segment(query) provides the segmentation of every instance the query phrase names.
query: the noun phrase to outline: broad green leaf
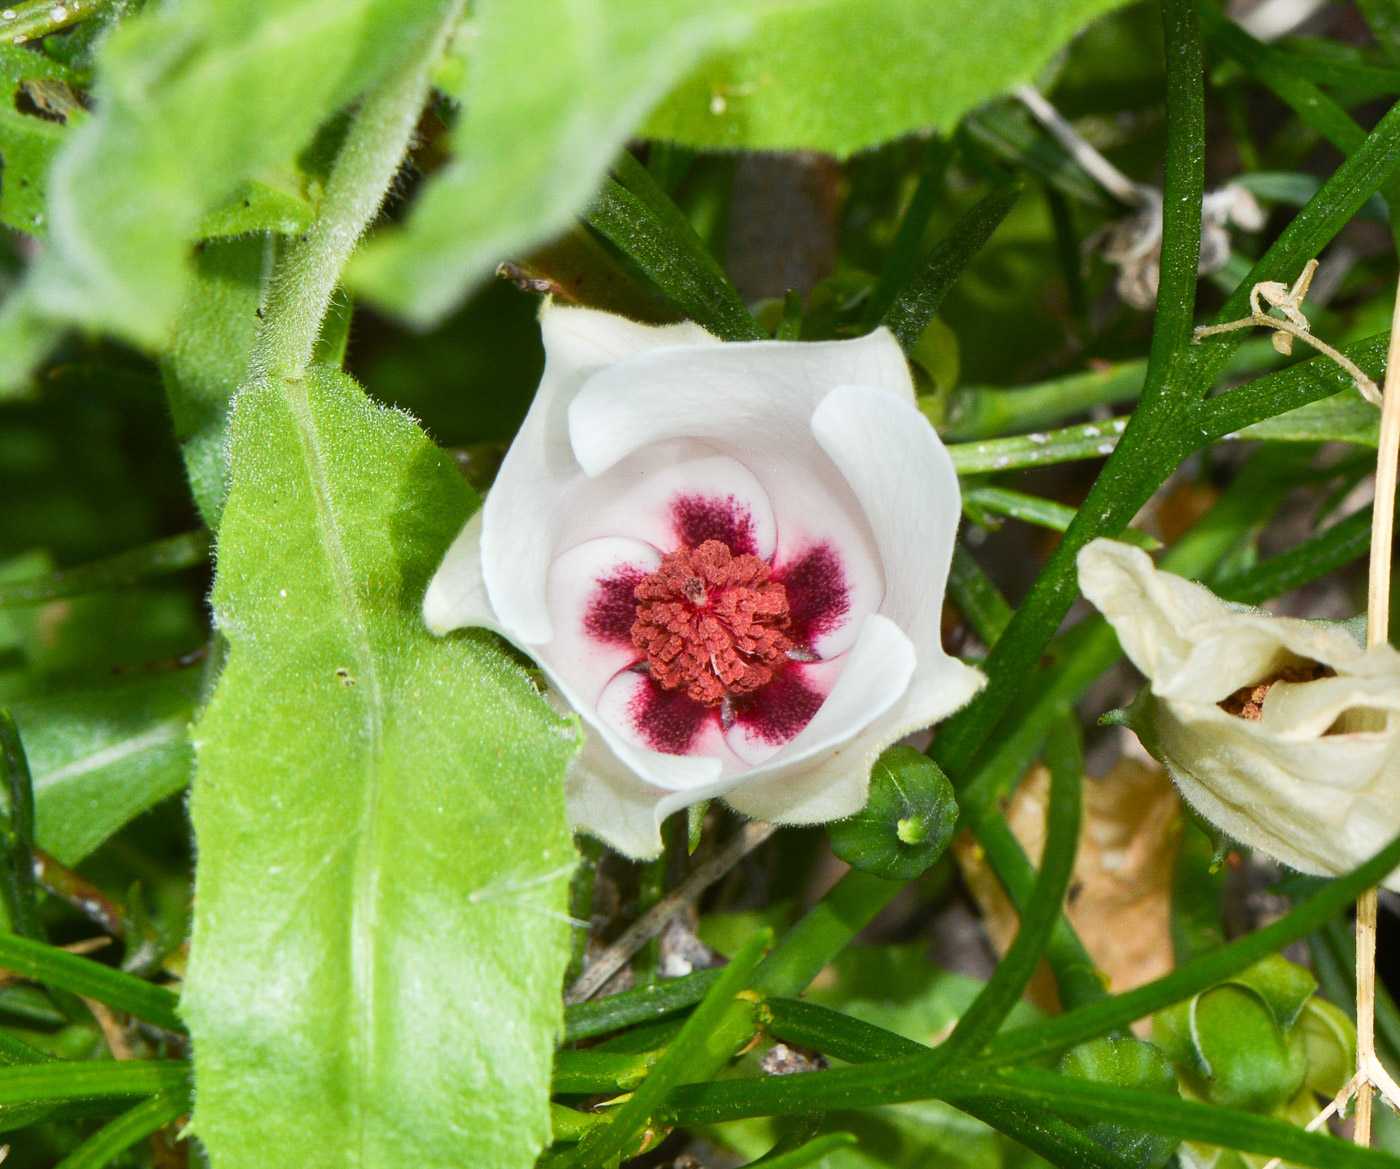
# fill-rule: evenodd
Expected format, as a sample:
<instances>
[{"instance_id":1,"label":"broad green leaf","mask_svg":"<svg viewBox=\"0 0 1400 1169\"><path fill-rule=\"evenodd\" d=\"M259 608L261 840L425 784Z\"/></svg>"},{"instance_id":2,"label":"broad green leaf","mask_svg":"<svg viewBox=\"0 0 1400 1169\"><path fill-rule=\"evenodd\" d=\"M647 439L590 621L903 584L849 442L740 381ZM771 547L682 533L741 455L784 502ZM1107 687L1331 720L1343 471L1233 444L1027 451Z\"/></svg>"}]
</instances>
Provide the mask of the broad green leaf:
<instances>
[{"instance_id":1,"label":"broad green leaf","mask_svg":"<svg viewBox=\"0 0 1400 1169\"><path fill-rule=\"evenodd\" d=\"M78 125L87 115L68 91L64 95L61 113L56 110L46 118L38 102L45 102L44 85L66 85L70 72L60 63L43 54L7 44L0 46L0 77L4 83L3 99L0 103L0 156L3 160L3 176L0 180L0 223L38 237L46 234L44 219L47 176L52 160L65 140L71 125Z\"/></svg>"},{"instance_id":2,"label":"broad green leaf","mask_svg":"<svg viewBox=\"0 0 1400 1169\"><path fill-rule=\"evenodd\" d=\"M198 228L198 235L205 239L237 236L249 233L267 231L283 234L294 234L305 230L315 221L316 203L304 188L306 184L297 181L299 176L290 171L251 180L232 200L204 217Z\"/></svg>"},{"instance_id":3,"label":"broad green leaf","mask_svg":"<svg viewBox=\"0 0 1400 1169\"><path fill-rule=\"evenodd\" d=\"M244 380L260 321L258 313L276 252L272 236L260 235L208 243L197 255L189 297L179 317L173 339L160 364L171 414L195 501L210 528L217 527L227 486L227 417L233 394Z\"/></svg>"},{"instance_id":4,"label":"broad green leaf","mask_svg":"<svg viewBox=\"0 0 1400 1169\"><path fill-rule=\"evenodd\" d=\"M41 237L46 234L44 214L44 183L50 166L68 131L66 125L17 110L12 100L0 102L0 151L4 164L3 180L0 184L0 221L9 227Z\"/></svg>"},{"instance_id":5,"label":"broad green leaf","mask_svg":"<svg viewBox=\"0 0 1400 1169\"><path fill-rule=\"evenodd\" d=\"M53 171L49 187L50 247L32 274L27 296L43 314L105 329L153 346L166 338L182 302L187 280L187 251L203 217L225 204L268 169L289 166L327 118L371 83L440 18L443 4L393 0L190 0L182 4L150 6L112 30L99 50L94 115L72 133Z\"/></svg>"},{"instance_id":6,"label":"broad green leaf","mask_svg":"<svg viewBox=\"0 0 1400 1169\"><path fill-rule=\"evenodd\" d=\"M821 3L771 14L738 50L711 59L655 111L642 130L646 135L711 149L816 149L843 157L915 130L949 131L969 109L1032 79L1083 25L1120 4L1122 0L827 0Z\"/></svg>"},{"instance_id":7,"label":"broad green leaf","mask_svg":"<svg viewBox=\"0 0 1400 1169\"><path fill-rule=\"evenodd\" d=\"M553 1041L561 1025L559 985L568 956L567 887L575 856L566 825L562 776L576 736L538 697L524 672L484 633L432 639L417 612L429 575L475 502L452 463L406 416L371 404L349 377L315 366L304 381L254 383L239 394L231 429L231 485L220 528L214 610L231 647L225 673L195 732L198 762L192 804L199 854L193 948L183 1005L195 1042L198 1130L216 1169L243 1165L528 1167L550 1135L547 1099Z\"/></svg>"},{"instance_id":8,"label":"broad green leaf","mask_svg":"<svg viewBox=\"0 0 1400 1169\"><path fill-rule=\"evenodd\" d=\"M199 671L187 670L154 679L133 681L97 691L60 693L15 704L11 711L21 732L33 779L38 845L64 864L75 865L135 816L188 784L194 761L187 730L194 713Z\"/></svg>"},{"instance_id":9,"label":"broad green leaf","mask_svg":"<svg viewBox=\"0 0 1400 1169\"><path fill-rule=\"evenodd\" d=\"M381 234L351 262L349 284L369 299L419 323L431 322L455 307L471 284L504 259L514 258L562 230L597 189L609 162L649 111L671 87L715 49L739 42L764 12L803 6L790 0L550 0L524 6L505 0L482 0L470 22L469 61L458 97L464 107L452 134L453 160L429 181L403 228Z\"/></svg>"}]
</instances>

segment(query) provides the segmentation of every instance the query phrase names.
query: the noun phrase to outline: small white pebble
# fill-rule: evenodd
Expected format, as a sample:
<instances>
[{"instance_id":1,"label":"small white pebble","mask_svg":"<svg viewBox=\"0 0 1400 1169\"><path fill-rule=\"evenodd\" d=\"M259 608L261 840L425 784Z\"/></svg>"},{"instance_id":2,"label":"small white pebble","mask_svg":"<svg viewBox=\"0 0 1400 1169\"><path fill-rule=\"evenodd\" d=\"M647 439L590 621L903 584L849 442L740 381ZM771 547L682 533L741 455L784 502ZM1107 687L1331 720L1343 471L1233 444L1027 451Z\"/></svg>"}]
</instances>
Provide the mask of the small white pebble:
<instances>
[{"instance_id":1,"label":"small white pebble","mask_svg":"<svg viewBox=\"0 0 1400 1169\"><path fill-rule=\"evenodd\" d=\"M1096 449L1097 453L1106 455L1111 453L1114 449L1114 444L1111 442L1105 442L1098 445Z\"/></svg>"}]
</instances>

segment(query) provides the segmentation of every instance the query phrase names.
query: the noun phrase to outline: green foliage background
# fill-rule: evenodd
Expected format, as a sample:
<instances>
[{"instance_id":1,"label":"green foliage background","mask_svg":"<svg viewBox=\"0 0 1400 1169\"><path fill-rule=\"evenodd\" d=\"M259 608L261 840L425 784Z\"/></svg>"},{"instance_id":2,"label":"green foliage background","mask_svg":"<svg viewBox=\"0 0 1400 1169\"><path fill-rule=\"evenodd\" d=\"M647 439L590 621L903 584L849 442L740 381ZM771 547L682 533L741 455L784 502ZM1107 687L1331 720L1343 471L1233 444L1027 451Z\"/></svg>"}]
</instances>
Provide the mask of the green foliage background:
<instances>
[{"instance_id":1,"label":"green foliage background","mask_svg":"<svg viewBox=\"0 0 1400 1169\"><path fill-rule=\"evenodd\" d=\"M772 1168L877 1166L1160 1166L1178 1147L1341 1169L1400 1162L1302 1129L1322 1064L1341 1066L1352 961L1335 919L1398 851L1337 882L1293 883L1278 922L1225 944L1218 887L1201 856L1175 905L1178 968L1163 980L1113 996L1061 913L1079 827L1083 727L1075 707L1120 656L1111 632L1093 616L1068 627L1075 551L1097 535L1129 535L1230 598L1257 604L1351 567L1365 551L1367 512L1330 521L1374 461L1376 415L1326 363L1290 361L1240 333L1193 347L1194 324L1238 317L1256 280L1288 280L1336 239L1357 254L1315 324L1379 376L1395 266L1389 229L1400 143L1400 9L1366 0L1360 33L1260 44L1205 2L893 0L96 0L60 7L24 0L0 26L0 223L0 691L3 770L0 965L21 979L0 987L0 1126L19 1165L157 1165L190 1114L189 1163L243 1166L612 1166L677 1127ZM487 634L430 639L417 617L424 585L522 418L542 366L532 297L489 275L506 260L532 285L652 321L691 317L724 339L848 337L885 323L903 343L963 482L969 533L1020 541L1016 572L992 578L964 539L950 593L989 688L919 756L894 761L921 785L837 830L839 854L859 866L801 915L796 875L776 879L763 905L710 904L698 931L730 964L662 981L644 950L635 989L564 1009L560 987L580 962L590 908L566 820L562 780L581 728L552 710L527 664ZM753 296L728 276L745 259L727 229L739 170L769 149L829 155L836 255L806 298ZM986 981L935 971L911 945L847 946L901 891L933 904L953 880L944 848L954 822L974 835L1023 918L1018 939ZM1035 82L1136 180L1165 188L1159 312L1147 318L1113 298L1111 269L1080 255L1087 236L1126 212L1005 94ZM1192 1042L1136 1047L1127 1025L1159 1011L1211 1013L1236 999L1253 1003L1254 1048L1226 1052L1247 1080L1271 1051L1287 1091L1191 1093ZM1206 161L1270 205L1266 229L1234 236L1228 264L1197 286ZM1046 864L1037 874L1001 817L1000 800L1038 758L1053 774ZM1175 472L1209 491L1213 504L1178 533L1129 533L1128 522ZM842 1066L801 1077L764 1077L747 1049L757 1034L824 1052ZM1306 938L1315 958L1297 1010L1274 1011L1278 949ZM819 837L791 831L765 853L772 873L806 874ZM1042 961L1053 972L1064 1014L1037 1016L1021 999ZM667 887L666 865L627 876L638 915ZM1314 511L1286 549L1269 533L1301 491ZM916 813L936 827L913 848L891 828ZM1400 1016L1381 1002L1384 1055L1400 1052ZM97 932L113 941L90 956L62 949Z\"/></svg>"}]
</instances>

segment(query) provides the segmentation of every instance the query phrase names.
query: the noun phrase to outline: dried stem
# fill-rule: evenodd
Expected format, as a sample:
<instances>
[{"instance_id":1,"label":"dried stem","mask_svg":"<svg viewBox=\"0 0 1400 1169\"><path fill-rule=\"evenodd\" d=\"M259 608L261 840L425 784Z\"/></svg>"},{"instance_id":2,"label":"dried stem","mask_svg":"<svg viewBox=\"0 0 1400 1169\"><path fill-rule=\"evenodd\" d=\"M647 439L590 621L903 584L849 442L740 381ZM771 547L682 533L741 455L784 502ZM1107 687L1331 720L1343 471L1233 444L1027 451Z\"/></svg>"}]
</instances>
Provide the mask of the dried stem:
<instances>
[{"instance_id":1,"label":"dried stem","mask_svg":"<svg viewBox=\"0 0 1400 1169\"><path fill-rule=\"evenodd\" d=\"M1368 648L1387 643L1397 466L1400 461L1400 288L1397 289L1384 383L1370 553L1368 599ZM1349 1097L1356 1095L1355 1143L1370 1146L1374 1090L1379 1090L1385 1101L1400 1111L1400 1089L1378 1059L1375 1043L1377 889L1363 892L1357 904L1356 947L1357 1017L1357 1072L1336 1099L1343 1114Z\"/></svg>"},{"instance_id":2,"label":"dried stem","mask_svg":"<svg viewBox=\"0 0 1400 1169\"><path fill-rule=\"evenodd\" d=\"M1382 404L1381 394L1373 380L1352 361L1336 349L1312 334L1309 330L1299 327L1287 320L1270 316L1265 313L1255 313L1247 317L1218 325L1197 327L1193 335L1193 344L1210 335L1251 327L1266 327L1287 334L1310 345L1342 367L1352 378L1359 392L1369 401L1378 406Z\"/></svg>"},{"instance_id":3,"label":"dried stem","mask_svg":"<svg viewBox=\"0 0 1400 1169\"><path fill-rule=\"evenodd\" d=\"M635 922L610 946L587 966L586 970L568 989L564 997L565 1003L571 1005L585 1001L594 995L648 940L661 932L673 917L772 835L776 828L770 824L750 821L724 848L698 867L675 889Z\"/></svg>"},{"instance_id":4,"label":"dried stem","mask_svg":"<svg viewBox=\"0 0 1400 1169\"><path fill-rule=\"evenodd\" d=\"M1022 86L1016 92L1016 96L1084 170L1102 187L1120 201L1131 206L1148 207L1159 200L1155 190L1128 178L1083 138L1047 99L1031 86Z\"/></svg>"}]
</instances>

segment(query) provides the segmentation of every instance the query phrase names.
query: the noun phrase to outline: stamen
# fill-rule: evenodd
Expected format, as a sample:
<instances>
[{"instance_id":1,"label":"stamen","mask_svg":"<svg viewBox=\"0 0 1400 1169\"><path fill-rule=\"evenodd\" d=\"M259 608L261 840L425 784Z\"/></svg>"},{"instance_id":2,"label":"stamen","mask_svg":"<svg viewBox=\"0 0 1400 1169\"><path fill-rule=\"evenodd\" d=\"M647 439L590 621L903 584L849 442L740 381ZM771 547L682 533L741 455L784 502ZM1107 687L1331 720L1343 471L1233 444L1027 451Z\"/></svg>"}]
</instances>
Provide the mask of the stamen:
<instances>
[{"instance_id":1,"label":"stamen","mask_svg":"<svg viewBox=\"0 0 1400 1169\"><path fill-rule=\"evenodd\" d=\"M683 549L664 556L659 570L636 585L637 615L631 631L634 645L645 654L651 676L665 689L683 688L689 697L707 706L721 706L721 721L734 719L733 697L751 692L771 680L775 669L801 651L784 632L790 625L790 612L783 584L771 580L769 565L753 554L734 555L727 545L713 538L692 549Z\"/></svg>"}]
</instances>

